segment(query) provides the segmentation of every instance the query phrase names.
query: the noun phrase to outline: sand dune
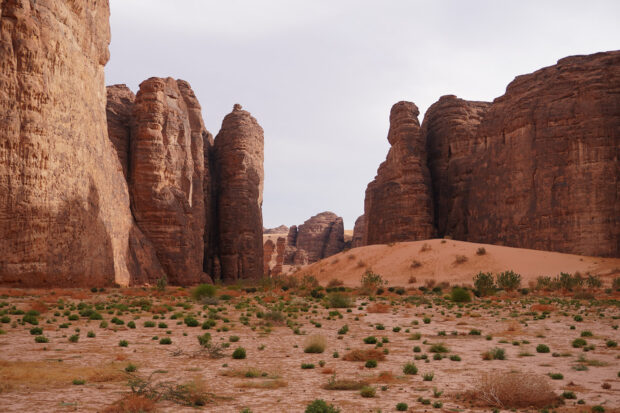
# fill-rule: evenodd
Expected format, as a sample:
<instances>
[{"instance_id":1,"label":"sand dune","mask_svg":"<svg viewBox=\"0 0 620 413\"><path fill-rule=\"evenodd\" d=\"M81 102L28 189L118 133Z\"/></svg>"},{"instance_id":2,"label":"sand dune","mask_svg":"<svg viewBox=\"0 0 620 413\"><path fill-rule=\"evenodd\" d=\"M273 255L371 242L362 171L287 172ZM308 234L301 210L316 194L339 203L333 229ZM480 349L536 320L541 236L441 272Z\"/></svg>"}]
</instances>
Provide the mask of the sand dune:
<instances>
[{"instance_id":1,"label":"sand dune","mask_svg":"<svg viewBox=\"0 0 620 413\"><path fill-rule=\"evenodd\" d=\"M348 286L357 286L361 276L368 267L388 280L390 285L407 285L410 277L416 277L418 284L427 279L434 279L438 282L447 281L453 284L470 284L473 276L480 271L493 272L512 270L522 275L523 285L535 280L540 275L554 276L562 272L574 273L579 272L583 274L589 273L599 275L608 283L612 277L620 275L620 259L581 256L575 255L449 240L434 239L430 240L366 246L349 250L320 261L302 269L300 274L311 274L316 276L321 283L325 283L334 278L341 280ZM464 256L468 260L462 263L457 263L457 256ZM477 251L482 246L487 252L483 255L477 255ZM415 267L414 261L420 262L420 266ZM431 248L423 251L425 245Z\"/></svg>"}]
</instances>

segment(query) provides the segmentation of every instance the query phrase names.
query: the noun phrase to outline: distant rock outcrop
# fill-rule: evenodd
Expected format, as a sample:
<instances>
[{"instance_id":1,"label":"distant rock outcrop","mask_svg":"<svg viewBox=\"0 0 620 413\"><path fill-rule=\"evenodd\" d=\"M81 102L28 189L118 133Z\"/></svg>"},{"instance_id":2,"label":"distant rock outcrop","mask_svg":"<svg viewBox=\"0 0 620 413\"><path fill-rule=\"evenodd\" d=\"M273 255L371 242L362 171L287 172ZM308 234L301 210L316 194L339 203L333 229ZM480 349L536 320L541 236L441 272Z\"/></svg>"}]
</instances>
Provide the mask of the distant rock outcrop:
<instances>
[{"instance_id":1,"label":"distant rock outcrop","mask_svg":"<svg viewBox=\"0 0 620 413\"><path fill-rule=\"evenodd\" d=\"M344 227L342 218L331 212L323 212L310 218L298 227L294 226L290 227L286 242L284 263L288 265L305 265L341 252L344 247Z\"/></svg>"},{"instance_id":2,"label":"distant rock outcrop","mask_svg":"<svg viewBox=\"0 0 620 413\"><path fill-rule=\"evenodd\" d=\"M224 118L221 129L215 139L214 154L216 174L219 233L219 247L222 278L234 280L241 278L259 278L263 275L262 228L262 199L264 174L263 170L264 146L263 130L255 119L239 105L235 105L232 112Z\"/></svg>"},{"instance_id":3,"label":"distant rock outcrop","mask_svg":"<svg viewBox=\"0 0 620 413\"><path fill-rule=\"evenodd\" d=\"M420 134L428 149L428 163L432 177L435 227L438 235L461 240L596 256L620 257L620 164L617 159L620 137L620 51L562 58L557 64L517 78L508 86L505 94L491 103L466 101L452 96L444 96L427 111ZM421 232L428 234L427 214L419 215L429 204L424 189L405 191L401 181L406 179L419 181L420 172L409 170L407 156L389 162L395 144L380 168L377 179L370 184L366 196L366 232L363 244L420 239ZM406 230L421 217L425 218L411 230ZM385 179L388 168L396 178Z\"/></svg>"},{"instance_id":4,"label":"distant rock outcrop","mask_svg":"<svg viewBox=\"0 0 620 413\"><path fill-rule=\"evenodd\" d=\"M264 257L264 276L276 276L282 273L283 269L286 239L283 237L278 237L275 243L270 239L267 239L263 245Z\"/></svg>"},{"instance_id":5,"label":"distant rock outcrop","mask_svg":"<svg viewBox=\"0 0 620 413\"><path fill-rule=\"evenodd\" d=\"M391 146L386 159L379 167L376 178L367 186L364 209L363 245L403 241L418 240L431 238L434 234L433 209L430 174L428 170L425 142L420 130L418 118L419 111L416 105L410 102L400 101L391 108L388 140Z\"/></svg>"},{"instance_id":6,"label":"distant rock outcrop","mask_svg":"<svg viewBox=\"0 0 620 413\"><path fill-rule=\"evenodd\" d=\"M133 118L132 114L135 97L134 93L124 84L107 86L107 99L106 110L108 133L109 138L116 150L125 178L128 177L129 151L132 124Z\"/></svg>"},{"instance_id":7,"label":"distant rock outcrop","mask_svg":"<svg viewBox=\"0 0 620 413\"><path fill-rule=\"evenodd\" d=\"M280 226L273 228L268 229L266 228L263 229L263 234L267 234L265 235L272 234L277 234L288 233L289 229L288 227L284 225L280 225Z\"/></svg>"}]
</instances>

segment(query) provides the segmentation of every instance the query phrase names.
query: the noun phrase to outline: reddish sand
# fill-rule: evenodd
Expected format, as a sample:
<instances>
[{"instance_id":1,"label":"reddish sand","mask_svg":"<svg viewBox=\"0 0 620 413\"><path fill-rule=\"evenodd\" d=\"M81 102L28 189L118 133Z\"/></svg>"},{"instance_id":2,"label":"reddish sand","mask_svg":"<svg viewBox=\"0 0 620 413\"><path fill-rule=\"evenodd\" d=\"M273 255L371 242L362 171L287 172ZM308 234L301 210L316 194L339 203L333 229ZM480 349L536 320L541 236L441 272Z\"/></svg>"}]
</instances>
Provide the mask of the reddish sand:
<instances>
[{"instance_id":1,"label":"reddish sand","mask_svg":"<svg viewBox=\"0 0 620 413\"><path fill-rule=\"evenodd\" d=\"M522 275L523 286L527 286L529 282L542 275L554 277L561 272L599 275L607 283L612 277L620 275L620 259L612 258L589 257L551 252L439 239L431 240L366 246L343 252L303 268L300 274L312 274L323 284L334 278L342 281L347 286L359 286L361 275L369 268L381 275L392 285L406 285L411 277L415 277L418 284L432 278L437 282L448 282L454 284L471 284L473 276L481 271L494 273L508 270L512 270ZM467 257L464 263L457 263L457 256ZM476 255L479 248L485 248L485 255ZM419 262L420 266L415 266L414 261ZM431 248L423 251L425 245Z\"/></svg>"}]
</instances>

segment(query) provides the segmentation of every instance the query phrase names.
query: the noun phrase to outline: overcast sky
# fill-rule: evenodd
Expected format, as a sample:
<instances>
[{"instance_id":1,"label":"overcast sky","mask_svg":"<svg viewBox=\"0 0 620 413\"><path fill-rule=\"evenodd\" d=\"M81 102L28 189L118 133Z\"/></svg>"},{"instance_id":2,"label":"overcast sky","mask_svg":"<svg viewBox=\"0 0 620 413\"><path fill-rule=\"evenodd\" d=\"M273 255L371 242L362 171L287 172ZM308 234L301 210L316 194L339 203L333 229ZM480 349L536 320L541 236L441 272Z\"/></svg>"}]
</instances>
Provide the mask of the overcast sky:
<instances>
[{"instance_id":1,"label":"overcast sky","mask_svg":"<svg viewBox=\"0 0 620 413\"><path fill-rule=\"evenodd\" d=\"M515 77L555 63L560 57L620 49L620 1L523 1L305 0L111 0L111 58L106 68L106 84L125 83L136 93L140 82L152 76L181 78L190 82L202 106L205 123L214 137L218 132L223 118L237 102L254 115L265 131L265 177L263 213L265 227L299 224L316 213L330 210L344 217L345 228L351 229L357 216L363 213L364 190L388 152L387 134L390 106L401 99L415 102L421 110L420 123L426 109L442 95L453 94L468 100L491 100L503 94L507 85Z\"/></svg>"}]
</instances>

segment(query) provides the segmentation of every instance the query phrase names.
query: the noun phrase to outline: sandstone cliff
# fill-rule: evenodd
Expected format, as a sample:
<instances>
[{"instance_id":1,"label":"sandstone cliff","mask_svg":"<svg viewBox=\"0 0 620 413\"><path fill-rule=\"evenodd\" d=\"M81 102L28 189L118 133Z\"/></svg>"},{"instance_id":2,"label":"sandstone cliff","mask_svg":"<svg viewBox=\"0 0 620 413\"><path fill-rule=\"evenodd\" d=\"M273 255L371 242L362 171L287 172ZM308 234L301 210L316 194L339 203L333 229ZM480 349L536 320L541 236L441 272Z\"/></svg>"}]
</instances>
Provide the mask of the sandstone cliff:
<instances>
[{"instance_id":1,"label":"sandstone cliff","mask_svg":"<svg viewBox=\"0 0 620 413\"><path fill-rule=\"evenodd\" d=\"M239 105L235 105L232 112L224 118L221 129L215 139L214 153L216 176L218 220L219 226L218 241L222 278L234 280L241 278L259 278L263 274L262 227L262 195L264 174L263 169L263 150L264 145L263 130L255 119Z\"/></svg>"},{"instance_id":2,"label":"sandstone cliff","mask_svg":"<svg viewBox=\"0 0 620 413\"><path fill-rule=\"evenodd\" d=\"M353 235L351 245L352 248L356 248L364 245L363 241L364 237L364 230L365 222L364 215L360 215L356 220L354 226Z\"/></svg>"},{"instance_id":3,"label":"sandstone cliff","mask_svg":"<svg viewBox=\"0 0 620 413\"><path fill-rule=\"evenodd\" d=\"M0 283L7 285L35 286L99 286L113 283L128 284L135 281L135 268L139 268L146 251L135 252L132 248L140 248L140 233L134 228L129 207L129 196L121 165L114 147L108 139L106 123L106 99L103 68L109 57L108 46L110 38L108 1L86 0L82 2L49 0L45 1L2 1L0 7L0 111L0 241Z\"/></svg>"},{"instance_id":4,"label":"sandstone cliff","mask_svg":"<svg viewBox=\"0 0 620 413\"><path fill-rule=\"evenodd\" d=\"M130 140L132 124L133 119L132 114L135 97L133 93L125 84L109 86L106 89L107 94L106 113L108 133L109 138L116 150L125 178L128 178L129 152Z\"/></svg>"},{"instance_id":5,"label":"sandstone cliff","mask_svg":"<svg viewBox=\"0 0 620 413\"><path fill-rule=\"evenodd\" d=\"M431 182L428 168L424 138L421 134L418 118L419 111L414 103L401 101L391 108L388 140L391 145L386 161L381 164L373 181L367 186L365 198L363 240L364 245L425 239L432 237L434 233Z\"/></svg>"},{"instance_id":6,"label":"sandstone cliff","mask_svg":"<svg viewBox=\"0 0 620 413\"><path fill-rule=\"evenodd\" d=\"M434 205L434 225L438 234L461 240L596 256L620 256L620 164L618 160L620 135L620 51L562 58L557 64L517 78L508 86L505 94L491 103L466 101L452 96L444 96L427 111L420 134L428 150L427 159L433 181L423 185L432 188ZM394 157L395 144L391 147L387 161L380 166L377 178L367 188L365 208L364 244L430 238L427 220L411 225L428 206L428 197L412 198L411 193L424 194L424 188L407 191L401 182L405 179L422 182L419 171L409 170L407 156Z\"/></svg>"}]
</instances>

